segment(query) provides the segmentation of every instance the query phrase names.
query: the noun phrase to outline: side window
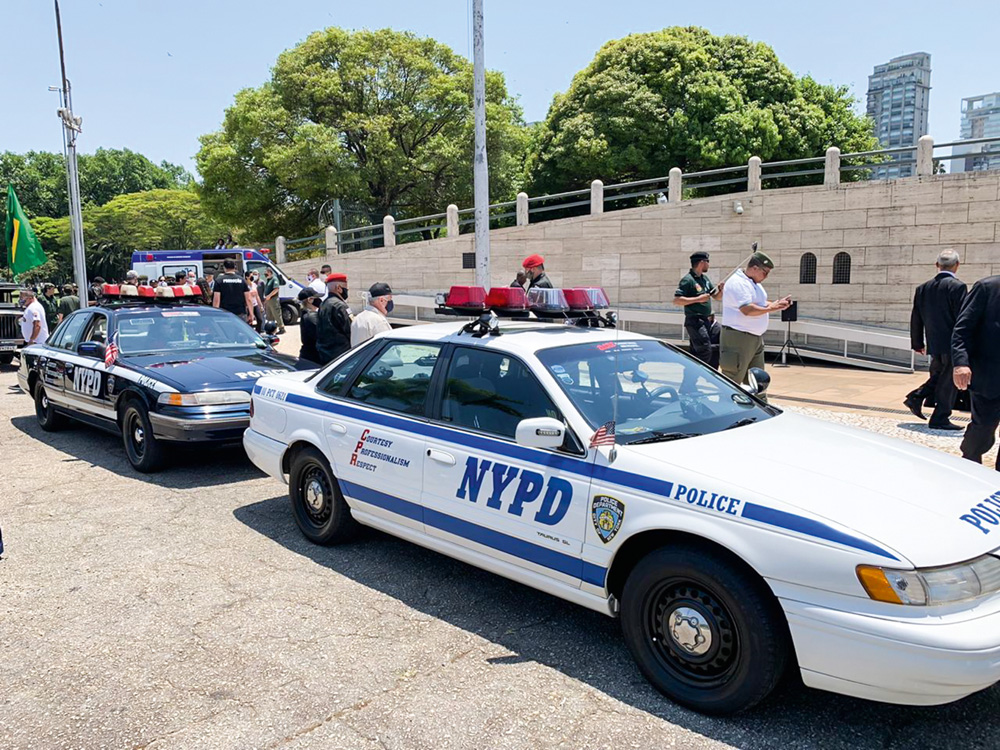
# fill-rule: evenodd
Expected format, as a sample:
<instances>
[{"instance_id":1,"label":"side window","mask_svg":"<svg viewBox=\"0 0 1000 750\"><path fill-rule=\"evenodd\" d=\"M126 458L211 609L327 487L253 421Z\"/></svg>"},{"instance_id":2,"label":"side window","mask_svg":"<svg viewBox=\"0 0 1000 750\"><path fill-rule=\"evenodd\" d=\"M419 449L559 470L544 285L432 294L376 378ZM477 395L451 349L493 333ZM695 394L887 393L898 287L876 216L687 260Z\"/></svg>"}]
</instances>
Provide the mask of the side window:
<instances>
[{"instance_id":1,"label":"side window","mask_svg":"<svg viewBox=\"0 0 1000 750\"><path fill-rule=\"evenodd\" d=\"M69 351L75 351L77 345L80 341L87 324L92 316L92 313L86 312L72 315L66 319L61 327L63 330L56 346Z\"/></svg>"},{"instance_id":2,"label":"side window","mask_svg":"<svg viewBox=\"0 0 1000 750\"><path fill-rule=\"evenodd\" d=\"M547 416L559 419L560 415L542 386L526 366L516 359L499 353L465 347L456 349L451 359L445 385L441 414L441 419L455 425L509 438L514 438L517 425L522 419Z\"/></svg>"},{"instance_id":3,"label":"side window","mask_svg":"<svg viewBox=\"0 0 1000 750\"><path fill-rule=\"evenodd\" d=\"M108 320L106 315L99 313L94 313L92 321L85 335L84 340L102 343L106 343L107 337Z\"/></svg>"},{"instance_id":4,"label":"side window","mask_svg":"<svg viewBox=\"0 0 1000 750\"><path fill-rule=\"evenodd\" d=\"M359 367L371 354L371 350L359 350L325 376L321 382L317 385L317 389L333 395L338 395L346 382L350 380Z\"/></svg>"},{"instance_id":5,"label":"side window","mask_svg":"<svg viewBox=\"0 0 1000 750\"><path fill-rule=\"evenodd\" d=\"M410 414L423 414L431 377L440 349L440 345L398 342L390 345L366 367L347 393L347 398L370 405Z\"/></svg>"}]
</instances>

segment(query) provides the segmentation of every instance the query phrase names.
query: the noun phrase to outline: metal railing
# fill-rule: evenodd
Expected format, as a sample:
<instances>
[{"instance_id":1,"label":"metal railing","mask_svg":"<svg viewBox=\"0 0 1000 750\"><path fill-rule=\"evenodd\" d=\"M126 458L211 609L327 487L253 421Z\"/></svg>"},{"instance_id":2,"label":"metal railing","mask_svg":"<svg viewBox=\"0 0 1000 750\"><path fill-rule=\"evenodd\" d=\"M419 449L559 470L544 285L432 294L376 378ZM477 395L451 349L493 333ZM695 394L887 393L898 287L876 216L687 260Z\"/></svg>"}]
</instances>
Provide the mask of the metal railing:
<instances>
[{"instance_id":1,"label":"metal railing","mask_svg":"<svg viewBox=\"0 0 1000 750\"><path fill-rule=\"evenodd\" d=\"M285 240L285 252L287 260L300 260L325 254L326 250L326 245L324 239L324 232L322 231L315 235L299 238ZM320 240L317 244L316 240Z\"/></svg>"},{"instance_id":2,"label":"metal railing","mask_svg":"<svg viewBox=\"0 0 1000 750\"><path fill-rule=\"evenodd\" d=\"M914 372L916 363L908 332L818 319L802 318L789 324L772 317L765 340L767 351L777 353L786 339L791 339L804 357L883 371ZM636 330L679 344L685 344L684 313L680 308L672 310L618 307L619 326L624 330ZM394 294L395 307L390 322L394 325L412 325L456 320L437 315L435 297L409 294Z\"/></svg>"},{"instance_id":3,"label":"metal railing","mask_svg":"<svg viewBox=\"0 0 1000 750\"><path fill-rule=\"evenodd\" d=\"M531 197L521 192L516 199L489 205L490 229L513 226L672 201L742 192L754 192L793 185L836 184L843 180L856 181L885 178L887 168L914 167L917 175L932 174L939 163L956 159L1000 159L1000 152L978 152L935 155L937 149L994 144L1000 145L1000 138L980 138L936 144L925 135L917 145L842 154L833 147L823 156L763 162L753 156L746 165L716 168L687 173L675 168L670 175L605 185L597 179L587 188ZM338 235L337 248L340 253L430 239L468 232L474 223L474 209L450 206L446 212L398 220L388 216L383 223L341 230ZM293 243L314 241L323 234L288 241L290 254L318 250L322 245L308 245L292 248Z\"/></svg>"}]
</instances>

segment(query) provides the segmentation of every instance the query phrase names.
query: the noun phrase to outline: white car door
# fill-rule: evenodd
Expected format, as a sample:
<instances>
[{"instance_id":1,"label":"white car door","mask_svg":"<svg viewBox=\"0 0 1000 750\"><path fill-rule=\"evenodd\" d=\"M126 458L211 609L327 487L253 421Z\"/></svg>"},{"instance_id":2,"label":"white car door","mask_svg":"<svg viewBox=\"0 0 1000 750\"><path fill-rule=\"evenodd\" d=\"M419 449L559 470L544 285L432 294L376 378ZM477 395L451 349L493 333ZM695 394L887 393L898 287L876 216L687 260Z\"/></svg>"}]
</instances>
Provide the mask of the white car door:
<instances>
[{"instance_id":1,"label":"white car door","mask_svg":"<svg viewBox=\"0 0 1000 750\"><path fill-rule=\"evenodd\" d=\"M324 399L324 437L332 468L355 514L367 514L418 530L423 530L420 500L425 454L425 406L431 378L441 348L440 344L412 342L387 342L372 360L362 352L355 362L349 360L320 384L317 392L334 398Z\"/></svg>"},{"instance_id":2,"label":"white car door","mask_svg":"<svg viewBox=\"0 0 1000 750\"><path fill-rule=\"evenodd\" d=\"M545 450L523 447L514 441L515 428L521 419L546 416L561 418L547 393L526 365L509 354L472 347L454 347L442 379L440 403L433 414L436 426L428 433L423 495L425 532L577 588L585 576L582 554L591 470L583 451Z\"/></svg>"}]
</instances>

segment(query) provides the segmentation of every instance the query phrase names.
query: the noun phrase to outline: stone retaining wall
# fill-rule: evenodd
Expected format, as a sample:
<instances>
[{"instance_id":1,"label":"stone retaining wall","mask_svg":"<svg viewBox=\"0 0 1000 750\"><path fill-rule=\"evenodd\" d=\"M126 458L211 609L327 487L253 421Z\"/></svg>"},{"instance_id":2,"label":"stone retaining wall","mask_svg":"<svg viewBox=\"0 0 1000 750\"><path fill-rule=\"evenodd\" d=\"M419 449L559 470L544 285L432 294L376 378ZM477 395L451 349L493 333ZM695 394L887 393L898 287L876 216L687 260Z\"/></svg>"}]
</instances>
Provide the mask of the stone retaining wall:
<instances>
[{"instance_id":1,"label":"stone retaining wall","mask_svg":"<svg viewBox=\"0 0 1000 750\"><path fill-rule=\"evenodd\" d=\"M689 254L699 249L712 255L711 277L717 281L747 256L754 240L777 264L765 286L770 297L791 294L798 302L801 316L906 328L914 287L934 274L934 260L941 249L952 247L959 252L963 264L958 276L968 283L1000 271L1000 172L914 177L895 180L768 190L662 204L491 231L491 265L493 285L509 285L524 256L537 253L545 257L548 274L556 286L604 286L612 300L628 306L663 307L670 304L677 281L687 271ZM472 234L328 257L335 270L346 272L355 294L376 281L386 281L398 292L431 293L474 281L474 270L463 268L463 253L474 252ZM843 251L851 256L850 284L832 284L834 256ZM816 284L799 284L800 260L807 251L817 258ZM287 263L285 268L300 280L308 269L325 261L316 259ZM733 211L736 200L744 206L742 216Z\"/></svg>"}]
</instances>

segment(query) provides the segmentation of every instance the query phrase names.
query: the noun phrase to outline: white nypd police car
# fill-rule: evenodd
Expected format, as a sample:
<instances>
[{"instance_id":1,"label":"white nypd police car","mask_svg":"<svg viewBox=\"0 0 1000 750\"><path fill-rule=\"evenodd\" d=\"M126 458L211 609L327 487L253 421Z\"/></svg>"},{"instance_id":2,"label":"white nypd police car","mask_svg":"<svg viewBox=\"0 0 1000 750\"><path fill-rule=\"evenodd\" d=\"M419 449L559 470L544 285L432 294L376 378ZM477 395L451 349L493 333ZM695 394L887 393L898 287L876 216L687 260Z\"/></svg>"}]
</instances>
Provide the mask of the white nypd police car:
<instances>
[{"instance_id":1,"label":"white nypd police car","mask_svg":"<svg viewBox=\"0 0 1000 750\"><path fill-rule=\"evenodd\" d=\"M494 321L491 325L435 324L391 331L319 370L265 377L255 384L245 447L254 464L288 485L294 519L307 538L324 545L349 539L360 522L620 619L627 644L645 676L669 698L703 712L726 713L743 710L766 697L787 670L798 669L806 686L899 704L939 704L959 699L1000 680L1000 479L996 472L937 451L788 413L768 405L684 353L652 338L601 327Z\"/></svg>"}]
</instances>

